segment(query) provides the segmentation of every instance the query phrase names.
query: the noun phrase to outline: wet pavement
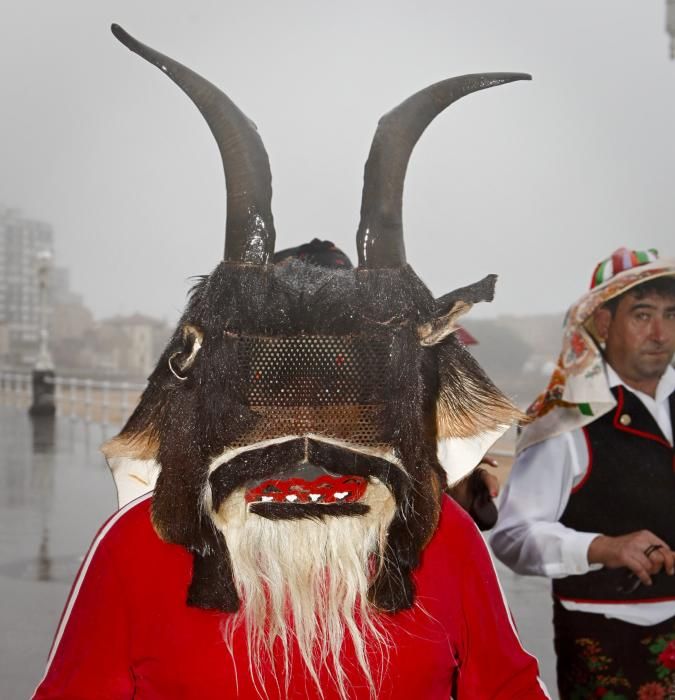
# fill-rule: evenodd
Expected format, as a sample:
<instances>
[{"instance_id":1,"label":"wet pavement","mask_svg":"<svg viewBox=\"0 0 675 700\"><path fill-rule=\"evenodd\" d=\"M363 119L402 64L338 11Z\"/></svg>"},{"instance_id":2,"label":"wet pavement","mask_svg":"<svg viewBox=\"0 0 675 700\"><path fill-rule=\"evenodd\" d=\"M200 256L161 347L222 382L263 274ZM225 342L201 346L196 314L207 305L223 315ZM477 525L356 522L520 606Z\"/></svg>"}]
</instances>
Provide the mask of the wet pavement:
<instances>
[{"instance_id":1,"label":"wet pavement","mask_svg":"<svg viewBox=\"0 0 675 700\"><path fill-rule=\"evenodd\" d=\"M97 446L116 430L63 418L41 423L30 420L26 412L0 405L0 601L0 697L4 700L24 700L30 697L42 674L53 635L77 569L97 529L116 508L116 496L112 479ZM554 664L551 639L551 606L548 582L542 579L517 576L498 565L498 571L524 645L540 659L542 676L554 698ZM486 673L491 661L486 658Z\"/></svg>"}]
</instances>

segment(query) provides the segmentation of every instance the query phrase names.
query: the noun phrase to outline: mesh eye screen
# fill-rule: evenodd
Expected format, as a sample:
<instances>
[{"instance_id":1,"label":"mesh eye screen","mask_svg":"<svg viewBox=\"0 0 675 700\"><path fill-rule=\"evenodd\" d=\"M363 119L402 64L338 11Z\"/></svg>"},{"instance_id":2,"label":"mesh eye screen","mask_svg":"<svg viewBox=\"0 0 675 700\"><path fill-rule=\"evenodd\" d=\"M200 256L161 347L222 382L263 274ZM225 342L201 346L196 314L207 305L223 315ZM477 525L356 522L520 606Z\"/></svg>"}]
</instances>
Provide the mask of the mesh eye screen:
<instances>
[{"instance_id":1,"label":"mesh eye screen","mask_svg":"<svg viewBox=\"0 0 675 700\"><path fill-rule=\"evenodd\" d=\"M248 404L253 407L332 406L364 406L381 404L386 401L388 372L390 363L391 343L387 339L358 336L312 336L277 337L240 336L238 357L240 374L246 386Z\"/></svg>"}]
</instances>

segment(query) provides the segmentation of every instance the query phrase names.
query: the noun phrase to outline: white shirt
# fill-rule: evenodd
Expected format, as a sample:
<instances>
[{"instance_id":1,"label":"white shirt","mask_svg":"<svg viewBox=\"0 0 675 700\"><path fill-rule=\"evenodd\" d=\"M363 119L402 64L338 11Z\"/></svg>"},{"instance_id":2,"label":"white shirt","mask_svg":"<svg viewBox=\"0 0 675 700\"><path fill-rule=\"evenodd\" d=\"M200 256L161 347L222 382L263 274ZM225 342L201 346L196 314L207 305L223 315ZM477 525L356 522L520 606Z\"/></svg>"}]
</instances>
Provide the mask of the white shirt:
<instances>
[{"instance_id":1,"label":"white shirt","mask_svg":"<svg viewBox=\"0 0 675 700\"><path fill-rule=\"evenodd\" d=\"M590 458L582 429L577 429L527 447L517 458L500 499L498 523L488 538L497 558L518 573L556 578L602 568L600 564L589 565L587 555L590 542L601 533L579 532L558 522L566 507L571 491L585 476ZM653 625L675 616L675 601L630 604L561 602L565 608L602 614L638 625ZM628 387L644 404L669 442L673 443L669 398L675 389L675 370L669 366L658 384L654 398ZM607 365L607 376L610 386L625 385L613 369Z\"/></svg>"}]
</instances>

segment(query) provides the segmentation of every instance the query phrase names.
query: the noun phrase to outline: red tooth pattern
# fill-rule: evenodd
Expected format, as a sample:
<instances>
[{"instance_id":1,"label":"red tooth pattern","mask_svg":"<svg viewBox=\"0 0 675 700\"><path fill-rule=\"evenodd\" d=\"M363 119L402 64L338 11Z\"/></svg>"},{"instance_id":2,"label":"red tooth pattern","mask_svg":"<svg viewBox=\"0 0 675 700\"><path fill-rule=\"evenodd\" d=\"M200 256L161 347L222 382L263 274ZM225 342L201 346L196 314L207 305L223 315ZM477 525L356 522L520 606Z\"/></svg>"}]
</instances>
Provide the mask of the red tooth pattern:
<instances>
[{"instance_id":1,"label":"red tooth pattern","mask_svg":"<svg viewBox=\"0 0 675 700\"><path fill-rule=\"evenodd\" d=\"M285 480L271 479L263 482L254 488L246 492L245 499L247 503L261 501L263 496L273 499L267 502L290 503L285 498L290 495L298 497L293 503L351 503L359 501L364 495L368 482L366 478L358 476L322 476L312 481L308 481L300 478L294 478ZM317 501L312 501L309 494L318 494L322 497ZM341 499L335 497L335 492L340 493L347 492L348 495Z\"/></svg>"}]
</instances>

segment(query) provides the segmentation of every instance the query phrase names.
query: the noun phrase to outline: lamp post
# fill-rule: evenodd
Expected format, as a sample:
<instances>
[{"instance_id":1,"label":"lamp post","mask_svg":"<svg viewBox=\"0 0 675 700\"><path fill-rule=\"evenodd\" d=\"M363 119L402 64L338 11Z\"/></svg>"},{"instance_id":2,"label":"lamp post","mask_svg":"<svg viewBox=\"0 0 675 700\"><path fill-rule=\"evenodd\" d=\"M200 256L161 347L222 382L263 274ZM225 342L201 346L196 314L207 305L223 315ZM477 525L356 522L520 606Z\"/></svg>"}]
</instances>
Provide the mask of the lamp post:
<instances>
[{"instance_id":1,"label":"lamp post","mask_svg":"<svg viewBox=\"0 0 675 700\"><path fill-rule=\"evenodd\" d=\"M33 400L29 410L30 416L51 416L55 415L54 384L54 366L48 346L48 325L47 288L52 259L52 253L48 250L43 250L38 253L36 257L39 300L40 328L40 346L35 366L32 373L33 395Z\"/></svg>"},{"instance_id":2,"label":"lamp post","mask_svg":"<svg viewBox=\"0 0 675 700\"><path fill-rule=\"evenodd\" d=\"M675 0L667 0L666 5L666 29L670 37L670 58L675 60Z\"/></svg>"}]
</instances>

